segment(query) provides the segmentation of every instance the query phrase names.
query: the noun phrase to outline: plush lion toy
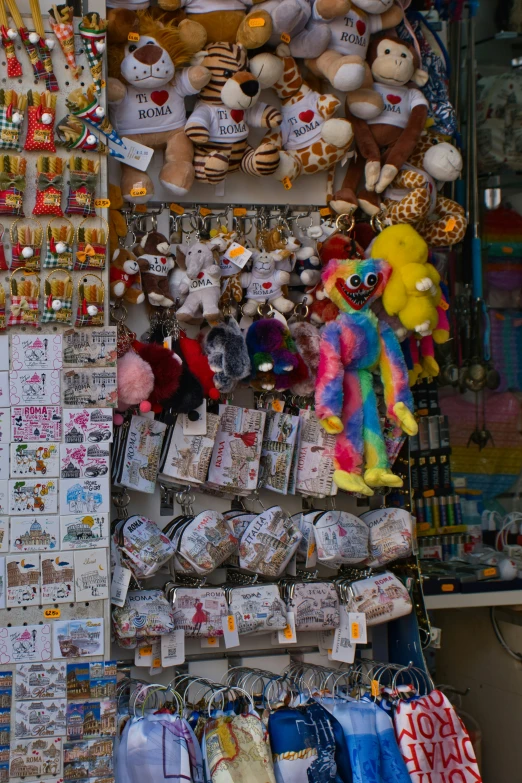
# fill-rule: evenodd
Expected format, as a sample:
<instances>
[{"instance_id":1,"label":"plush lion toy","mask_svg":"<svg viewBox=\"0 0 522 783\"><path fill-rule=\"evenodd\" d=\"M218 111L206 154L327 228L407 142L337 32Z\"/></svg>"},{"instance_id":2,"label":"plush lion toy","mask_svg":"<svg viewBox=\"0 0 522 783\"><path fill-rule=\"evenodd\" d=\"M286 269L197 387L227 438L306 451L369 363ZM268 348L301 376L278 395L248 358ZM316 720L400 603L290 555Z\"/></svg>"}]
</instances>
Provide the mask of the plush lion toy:
<instances>
[{"instance_id":1,"label":"plush lion toy","mask_svg":"<svg viewBox=\"0 0 522 783\"><path fill-rule=\"evenodd\" d=\"M174 21L157 18L147 11L130 12L124 9L117 9L111 14L109 28L109 64L108 99L113 126L120 135L157 150L164 150L164 163L159 176L162 185L176 197L181 197L189 191L194 179L192 143L184 133L186 118L184 96L198 93L210 80L210 72L201 65L190 66L191 60L204 44L206 37L204 30L197 22L182 20L179 25ZM124 200L143 204L154 197L154 186L149 174L122 164L121 190ZM135 196L132 191L145 188L145 195ZM137 41L128 40L129 32L140 36Z\"/></svg>"}]
</instances>

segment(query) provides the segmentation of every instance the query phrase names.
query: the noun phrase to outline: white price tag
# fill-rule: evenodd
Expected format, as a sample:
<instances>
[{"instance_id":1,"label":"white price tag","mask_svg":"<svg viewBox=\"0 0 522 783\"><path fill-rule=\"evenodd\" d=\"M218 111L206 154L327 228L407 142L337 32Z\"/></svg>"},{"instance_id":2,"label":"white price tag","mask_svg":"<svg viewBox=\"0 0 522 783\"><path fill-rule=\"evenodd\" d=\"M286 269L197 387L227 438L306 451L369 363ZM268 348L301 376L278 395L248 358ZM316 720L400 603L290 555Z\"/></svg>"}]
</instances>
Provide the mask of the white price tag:
<instances>
[{"instance_id":1,"label":"white price tag","mask_svg":"<svg viewBox=\"0 0 522 783\"><path fill-rule=\"evenodd\" d=\"M233 263L242 270L252 255L252 252L237 242L233 242L229 247L223 256Z\"/></svg>"},{"instance_id":2,"label":"white price tag","mask_svg":"<svg viewBox=\"0 0 522 783\"><path fill-rule=\"evenodd\" d=\"M203 400L202 404L197 408L194 409L194 413L198 415L197 419L192 420L189 418L189 414L182 414L183 435L193 436L202 435L206 435L207 431L207 407L206 400Z\"/></svg>"},{"instance_id":3,"label":"white price tag","mask_svg":"<svg viewBox=\"0 0 522 783\"><path fill-rule=\"evenodd\" d=\"M122 608L124 606L132 574L130 570L116 564L113 574L111 586L111 603Z\"/></svg>"},{"instance_id":4,"label":"white price tag","mask_svg":"<svg viewBox=\"0 0 522 783\"><path fill-rule=\"evenodd\" d=\"M235 617L233 614L222 616L222 624L225 646L228 650L228 648L238 647L240 644L239 636Z\"/></svg>"},{"instance_id":5,"label":"white price tag","mask_svg":"<svg viewBox=\"0 0 522 783\"><path fill-rule=\"evenodd\" d=\"M318 641L320 650L323 654L327 654L329 650L333 649L334 635L334 631L333 630L329 631L318 631Z\"/></svg>"},{"instance_id":6,"label":"white price tag","mask_svg":"<svg viewBox=\"0 0 522 783\"><path fill-rule=\"evenodd\" d=\"M153 149L134 141L132 141L126 137L122 137L125 146L117 144L109 139L109 147L115 159L138 170L145 171L148 167L154 153Z\"/></svg>"},{"instance_id":7,"label":"white price tag","mask_svg":"<svg viewBox=\"0 0 522 783\"><path fill-rule=\"evenodd\" d=\"M287 566L286 570L286 574L293 577L296 577L297 573L297 558L295 553L291 558Z\"/></svg>"},{"instance_id":8,"label":"white price tag","mask_svg":"<svg viewBox=\"0 0 522 783\"><path fill-rule=\"evenodd\" d=\"M136 667L148 667L152 666L153 658L153 645L148 645L143 647L137 648L135 650L135 658L134 663Z\"/></svg>"},{"instance_id":9,"label":"white price tag","mask_svg":"<svg viewBox=\"0 0 522 783\"><path fill-rule=\"evenodd\" d=\"M356 645L351 643L348 637L342 629L338 628L335 632L333 645L331 654L329 652L329 659L349 663L353 663L355 657Z\"/></svg>"},{"instance_id":10,"label":"white price tag","mask_svg":"<svg viewBox=\"0 0 522 783\"><path fill-rule=\"evenodd\" d=\"M183 629L178 629L169 634L162 635L160 640L161 644L161 663L163 667L179 665L185 662L185 634Z\"/></svg>"},{"instance_id":11,"label":"white price tag","mask_svg":"<svg viewBox=\"0 0 522 783\"><path fill-rule=\"evenodd\" d=\"M367 644L367 632L366 615L361 612L350 612L348 615L348 625L350 642L358 644Z\"/></svg>"},{"instance_id":12,"label":"white price tag","mask_svg":"<svg viewBox=\"0 0 522 783\"><path fill-rule=\"evenodd\" d=\"M295 616L294 612L289 611L291 612L287 612L287 624L284 630L278 631L278 640L279 644L290 644L297 643L296 631L295 624Z\"/></svg>"},{"instance_id":13,"label":"white price tag","mask_svg":"<svg viewBox=\"0 0 522 783\"><path fill-rule=\"evenodd\" d=\"M152 660L150 670L150 674L156 674L162 672L161 649L161 643L159 640L152 643Z\"/></svg>"}]
</instances>

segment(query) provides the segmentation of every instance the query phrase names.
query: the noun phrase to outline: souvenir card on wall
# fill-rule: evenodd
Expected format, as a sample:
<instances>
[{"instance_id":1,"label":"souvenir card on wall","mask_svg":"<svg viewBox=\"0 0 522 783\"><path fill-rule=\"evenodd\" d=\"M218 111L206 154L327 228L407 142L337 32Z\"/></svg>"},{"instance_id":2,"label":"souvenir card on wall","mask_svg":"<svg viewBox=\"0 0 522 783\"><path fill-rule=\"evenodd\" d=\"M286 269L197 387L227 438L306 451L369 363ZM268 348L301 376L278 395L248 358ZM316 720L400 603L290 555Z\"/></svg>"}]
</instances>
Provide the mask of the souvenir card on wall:
<instances>
[{"instance_id":1,"label":"souvenir card on wall","mask_svg":"<svg viewBox=\"0 0 522 783\"><path fill-rule=\"evenodd\" d=\"M39 737L38 739L23 739L13 744L10 751L10 778L27 778L45 777L47 783L56 783L47 779L49 776L60 777L62 770L62 737L52 737L44 739Z\"/></svg>"},{"instance_id":2,"label":"souvenir card on wall","mask_svg":"<svg viewBox=\"0 0 522 783\"><path fill-rule=\"evenodd\" d=\"M105 442L98 444L81 444L75 445L61 444L60 453L60 467L59 474L61 479L92 478L108 475L110 466L110 446Z\"/></svg>"},{"instance_id":3,"label":"souvenir card on wall","mask_svg":"<svg viewBox=\"0 0 522 783\"><path fill-rule=\"evenodd\" d=\"M75 589L77 602L84 601L89 601L97 599L107 599L109 596L109 582L107 556L107 551L104 549L97 549L88 551L74 551Z\"/></svg>"},{"instance_id":4,"label":"souvenir card on wall","mask_svg":"<svg viewBox=\"0 0 522 783\"><path fill-rule=\"evenodd\" d=\"M4 628L0 628L0 664L21 663L27 663L47 661L51 660L51 627L48 622L41 625L16 626Z\"/></svg>"},{"instance_id":5,"label":"souvenir card on wall","mask_svg":"<svg viewBox=\"0 0 522 783\"><path fill-rule=\"evenodd\" d=\"M57 659L93 656L104 656L104 621L102 617L76 620L60 621L54 621L52 625L53 641L53 657Z\"/></svg>"},{"instance_id":6,"label":"souvenir card on wall","mask_svg":"<svg viewBox=\"0 0 522 783\"><path fill-rule=\"evenodd\" d=\"M7 480L9 477L10 464L9 455L9 444L0 442L0 480Z\"/></svg>"},{"instance_id":7,"label":"souvenir card on wall","mask_svg":"<svg viewBox=\"0 0 522 783\"><path fill-rule=\"evenodd\" d=\"M6 605L6 582L5 561L5 557L0 556L0 609L5 609Z\"/></svg>"},{"instance_id":8,"label":"souvenir card on wall","mask_svg":"<svg viewBox=\"0 0 522 783\"><path fill-rule=\"evenodd\" d=\"M0 517L0 552L5 552L9 551L9 532L10 526L9 521L9 517Z\"/></svg>"},{"instance_id":9,"label":"souvenir card on wall","mask_svg":"<svg viewBox=\"0 0 522 783\"><path fill-rule=\"evenodd\" d=\"M21 370L21 371L10 371L10 396L11 406L51 405L60 403L60 371L56 370Z\"/></svg>"},{"instance_id":10,"label":"souvenir card on wall","mask_svg":"<svg viewBox=\"0 0 522 783\"><path fill-rule=\"evenodd\" d=\"M36 699L16 702L15 734L16 738L39 737L57 737L64 736L66 732L66 714L67 704L66 699Z\"/></svg>"},{"instance_id":11,"label":"souvenir card on wall","mask_svg":"<svg viewBox=\"0 0 522 783\"><path fill-rule=\"evenodd\" d=\"M11 420L11 442L40 442L45 443L62 440L62 406L51 406L29 405L27 406L16 406L9 409Z\"/></svg>"},{"instance_id":12,"label":"souvenir card on wall","mask_svg":"<svg viewBox=\"0 0 522 783\"><path fill-rule=\"evenodd\" d=\"M114 736L116 732L116 705L114 699L105 701L81 701L69 702L67 706L67 741L97 739L101 736Z\"/></svg>"},{"instance_id":13,"label":"souvenir card on wall","mask_svg":"<svg viewBox=\"0 0 522 783\"><path fill-rule=\"evenodd\" d=\"M41 554L41 565L42 581L41 585L42 599L42 604L51 603L62 603L74 601L74 584L75 580L74 561L73 553L69 552L62 553L53 553L52 556Z\"/></svg>"},{"instance_id":14,"label":"souvenir card on wall","mask_svg":"<svg viewBox=\"0 0 522 783\"><path fill-rule=\"evenodd\" d=\"M90 408L95 407L115 407L117 402L117 377L116 368L82 368L62 371L62 395L63 405L69 407L85 406Z\"/></svg>"},{"instance_id":15,"label":"souvenir card on wall","mask_svg":"<svg viewBox=\"0 0 522 783\"><path fill-rule=\"evenodd\" d=\"M60 516L60 548L64 550L101 548L109 546L109 518L108 514L78 514L74 515Z\"/></svg>"},{"instance_id":16,"label":"souvenir card on wall","mask_svg":"<svg viewBox=\"0 0 522 783\"><path fill-rule=\"evenodd\" d=\"M5 408L0 408L0 443L9 443L10 439L10 422L11 410L10 406Z\"/></svg>"},{"instance_id":17,"label":"souvenir card on wall","mask_svg":"<svg viewBox=\"0 0 522 783\"><path fill-rule=\"evenodd\" d=\"M159 466L159 458L167 424L140 416L132 416L127 436L121 476L118 483L136 491L153 494L155 490Z\"/></svg>"},{"instance_id":18,"label":"souvenir card on wall","mask_svg":"<svg viewBox=\"0 0 522 783\"><path fill-rule=\"evenodd\" d=\"M9 372L5 371L0 371L0 407L9 406L10 402L9 385Z\"/></svg>"},{"instance_id":19,"label":"souvenir card on wall","mask_svg":"<svg viewBox=\"0 0 522 783\"><path fill-rule=\"evenodd\" d=\"M208 482L212 486L228 489L238 494L247 494L257 488L262 442L262 437L265 421L265 412L231 405L219 405L220 423L215 442L209 470Z\"/></svg>"},{"instance_id":20,"label":"souvenir card on wall","mask_svg":"<svg viewBox=\"0 0 522 783\"><path fill-rule=\"evenodd\" d=\"M297 469L296 490L301 494L317 497L323 497L337 494L337 486L333 481L333 475L335 468L333 461L333 457L336 440L336 436L327 433L320 424L312 410L301 410L299 414L301 418L300 439Z\"/></svg>"},{"instance_id":21,"label":"souvenir card on wall","mask_svg":"<svg viewBox=\"0 0 522 783\"><path fill-rule=\"evenodd\" d=\"M275 492L287 494L293 458L293 454L296 443L299 425L299 417L284 413L269 411L267 415L267 419L263 437L261 463L262 486Z\"/></svg>"},{"instance_id":22,"label":"souvenir card on wall","mask_svg":"<svg viewBox=\"0 0 522 783\"><path fill-rule=\"evenodd\" d=\"M68 409L64 409L64 431L63 442L67 444L89 443L93 444L98 443L110 443L113 439L113 411L109 408L104 409L100 408L92 409L80 408Z\"/></svg>"},{"instance_id":23,"label":"souvenir card on wall","mask_svg":"<svg viewBox=\"0 0 522 783\"><path fill-rule=\"evenodd\" d=\"M26 443L15 443L11 444L11 463L10 472L12 478L36 476L59 477L59 443L53 443L41 444L28 442Z\"/></svg>"},{"instance_id":24,"label":"souvenir card on wall","mask_svg":"<svg viewBox=\"0 0 522 783\"><path fill-rule=\"evenodd\" d=\"M109 738L102 739L98 738L93 740L84 740L73 742L65 742L63 758L64 766L64 779L68 781L82 780L88 777L109 783L113 782L113 740Z\"/></svg>"},{"instance_id":25,"label":"souvenir card on wall","mask_svg":"<svg viewBox=\"0 0 522 783\"><path fill-rule=\"evenodd\" d=\"M9 362L9 336L4 334L5 335L0 335L0 365L3 369L7 369L10 367Z\"/></svg>"},{"instance_id":26,"label":"souvenir card on wall","mask_svg":"<svg viewBox=\"0 0 522 783\"><path fill-rule=\"evenodd\" d=\"M10 552L41 552L57 550L60 536L60 524L58 516L49 516L44 515L36 517L37 516L12 517L10 525Z\"/></svg>"},{"instance_id":27,"label":"souvenir card on wall","mask_svg":"<svg viewBox=\"0 0 522 783\"><path fill-rule=\"evenodd\" d=\"M15 699L20 700L43 698L66 698L66 663L53 662L51 663L42 663L22 664L16 668L15 683Z\"/></svg>"},{"instance_id":28,"label":"souvenir card on wall","mask_svg":"<svg viewBox=\"0 0 522 783\"><path fill-rule=\"evenodd\" d=\"M95 479L62 479L60 483L60 515L106 513L110 512L110 491L109 476Z\"/></svg>"},{"instance_id":29,"label":"souvenir card on wall","mask_svg":"<svg viewBox=\"0 0 522 783\"><path fill-rule=\"evenodd\" d=\"M162 470L164 476L192 484L202 484L206 479L219 422L219 416L207 412L207 430L205 435L184 435L182 417L178 416L170 441Z\"/></svg>"},{"instance_id":30,"label":"souvenir card on wall","mask_svg":"<svg viewBox=\"0 0 522 783\"><path fill-rule=\"evenodd\" d=\"M7 763L9 760L9 746L11 738L11 721L13 672L10 671L0 672L0 763ZM8 780L5 775L3 780Z\"/></svg>"},{"instance_id":31,"label":"souvenir card on wall","mask_svg":"<svg viewBox=\"0 0 522 783\"><path fill-rule=\"evenodd\" d=\"M6 566L7 584L6 607L16 607L37 605L41 603L40 554L28 554L23 556L6 556Z\"/></svg>"},{"instance_id":32,"label":"souvenir card on wall","mask_svg":"<svg viewBox=\"0 0 522 783\"><path fill-rule=\"evenodd\" d=\"M58 504L57 479L17 479L9 481L8 500L9 514L14 515L49 514L56 514L58 511Z\"/></svg>"},{"instance_id":33,"label":"souvenir card on wall","mask_svg":"<svg viewBox=\"0 0 522 783\"><path fill-rule=\"evenodd\" d=\"M77 700L100 699L112 699L116 697L117 677L117 661L86 661L67 664L67 697L68 701Z\"/></svg>"},{"instance_id":34,"label":"souvenir card on wall","mask_svg":"<svg viewBox=\"0 0 522 783\"><path fill-rule=\"evenodd\" d=\"M82 367L112 367L116 365L117 353L117 331L115 325L102 328L84 329L69 329L63 333L63 364L65 368Z\"/></svg>"},{"instance_id":35,"label":"souvenir card on wall","mask_svg":"<svg viewBox=\"0 0 522 783\"><path fill-rule=\"evenodd\" d=\"M62 335L56 333L35 335L15 334L11 336L11 369L15 371L30 370L59 370L62 366Z\"/></svg>"},{"instance_id":36,"label":"souvenir card on wall","mask_svg":"<svg viewBox=\"0 0 522 783\"><path fill-rule=\"evenodd\" d=\"M9 513L9 490L8 492L9 482L2 479L0 482L0 514L4 515Z\"/></svg>"}]
</instances>

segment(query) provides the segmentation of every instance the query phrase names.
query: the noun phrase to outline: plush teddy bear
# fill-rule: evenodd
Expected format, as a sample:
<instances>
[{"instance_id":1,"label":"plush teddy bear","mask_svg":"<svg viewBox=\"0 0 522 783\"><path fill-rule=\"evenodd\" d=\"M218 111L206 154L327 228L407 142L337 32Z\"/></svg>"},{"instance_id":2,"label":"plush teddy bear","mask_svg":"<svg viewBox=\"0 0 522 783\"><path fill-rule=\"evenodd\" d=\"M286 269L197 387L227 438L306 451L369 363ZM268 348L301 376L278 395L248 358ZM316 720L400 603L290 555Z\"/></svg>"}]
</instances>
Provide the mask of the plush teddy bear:
<instances>
[{"instance_id":1,"label":"plush teddy bear","mask_svg":"<svg viewBox=\"0 0 522 783\"><path fill-rule=\"evenodd\" d=\"M134 250L139 253L138 262L141 272L143 288L150 304L154 306L171 307L174 303L169 286L168 276L175 264L174 258L170 254L170 243L164 235L155 231L144 235L139 244Z\"/></svg>"},{"instance_id":2,"label":"plush teddy bear","mask_svg":"<svg viewBox=\"0 0 522 783\"><path fill-rule=\"evenodd\" d=\"M364 120L354 116L347 104L347 116L353 125L357 152L348 169L340 190L334 194L329 206L339 213L351 213L359 206L369 215L377 214L380 209L380 195L393 180L401 167L409 158L417 144L427 119L428 103L421 91L411 86L411 81L423 86L428 75L420 69L420 62L413 45L404 42L395 36L384 34L373 39L368 49L368 61L375 81L374 88L381 96L384 103L384 111L376 117ZM358 187L364 176L365 184L362 191L357 194Z\"/></svg>"},{"instance_id":3,"label":"plush teddy bear","mask_svg":"<svg viewBox=\"0 0 522 783\"><path fill-rule=\"evenodd\" d=\"M250 64L254 71L263 75L257 78L247 68L247 52L243 46L221 42L207 46L207 53L201 63L211 74L209 82L200 90L199 100L185 127L185 133L195 146L194 161L196 178L210 184L216 184L223 181L228 173L241 170L254 176L269 176L276 171L279 161L279 150L272 142L263 142L254 150L247 142L249 127L275 128L281 124L281 113L274 107L258 102L261 88L275 83L280 76L281 66L279 58L269 54L257 55Z\"/></svg>"},{"instance_id":4,"label":"plush teddy bear","mask_svg":"<svg viewBox=\"0 0 522 783\"><path fill-rule=\"evenodd\" d=\"M218 252L215 243L198 241L189 246L181 244L176 247L176 259L178 266L186 272L188 282L181 282L180 289L182 294L187 294L187 298L176 314L179 321L190 322L203 318L210 322L220 319L219 300L221 291L220 286L221 273L217 257Z\"/></svg>"},{"instance_id":5,"label":"plush teddy bear","mask_svg":"<svg viewBox=\"0 0 522 783\"><path fill-rule=\"evenodd\" d=\"M120 247L113 253L110 266L110 289L111 299L115 300L119 300L123 299L130 304L141 304L145 299L145 295L142 289L140 267L135 255L129 250Z\"/></svg>"},{"instance_id":6,"label":"plush teddy bear","mask_svg":"<svg viewBox=\"0 0 522 783\"><path fill-rule=\"evenodd\" d=\"M463 163L461 154L455 146L447 142L443 134L426 131L421 136L413 153L385 192L383 202L388 220L394 223L411 223L431 247L451 246L463 240L467 226L465 211L458 203L444 196L439 192L444 183L454 181L461 176Z\"/></svg>"},{"instance_id":7,"label":"plush teddy bear","mask_svg":"<svg viewBox=\"0 0 522 783\"><path fill-rule=\"evenodd\" d=\"M114 19L110 29L117 28L116 42L109 41L109 75L107 93L113 127L120 135L157 150L164 150L164 163L158 177L163 186L176 197L184 196L190 189L194 178L193 147L183 130L186 120L184 97L198 93L210 80L210 72L201 65L189 65L197 50L191 49L182 35L183 24L196 24L187 21L178 26L172 21L162 22L147 11L139 11L133 16L125 17L121 26ZM154 186L149 174L122 164L121 188L125 201L144 203L154 198ZM139 34L139 41L126 40L130 32ZM130 192L136 189L145 189L145 195L135 196ZM120 37L126 30L125 41L120 43Z\"/></svg>"},{"instance_id":8,"label":"plush teddy bear","mask_svg":"<svg viewBox=\"0 0 522 783\"><path fill-rule=\"evenodd\" d=\"M268 302L281 313L289 313L293 308L295 304L283 295L282 286L288 284L290 277L290 273L276 269L276 263L272 253L263 250L253 252L252 270L241 274L241 285L245 290L246 302L243 306L243 313L248 316L254 316L259 305Z\"/></svg>"}]
</instances>

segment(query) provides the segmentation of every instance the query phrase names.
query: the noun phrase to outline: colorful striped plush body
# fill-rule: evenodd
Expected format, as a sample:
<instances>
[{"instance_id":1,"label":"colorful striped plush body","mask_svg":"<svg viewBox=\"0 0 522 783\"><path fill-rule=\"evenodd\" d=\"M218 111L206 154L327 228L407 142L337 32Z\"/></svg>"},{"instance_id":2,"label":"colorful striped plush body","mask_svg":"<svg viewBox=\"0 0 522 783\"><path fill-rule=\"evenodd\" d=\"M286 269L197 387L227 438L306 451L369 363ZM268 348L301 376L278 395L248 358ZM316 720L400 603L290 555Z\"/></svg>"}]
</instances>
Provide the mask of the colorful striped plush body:
<instances>
[{"instance_id":1,"label":"colorful striped plush body","mask_svg":"<svg viewBox=\"0 0 522 783\"><path fill-rule=\"evenodd\" d=\"M326 293L341 310L337 319L325 325L321 333L320 361L316 386L316 413L326 431L337 435L334 459L336 468L333 479L341 489L368 495L373 495L372 487L383 486L402 487L402 480L391 472L379 418L377 402L373 386L372 372L378 370L383 384L387 417L409 434L416 434L417 425L411 412L413 407L406 366L399 344L391 327L379 320L369 308L370 303L382 293L391 273L391 267L380 259L332 259L328 243L336 243L335 252L342 258L350 254L351 240L336 234L321 249L331 258L322 275Z\"/></svg>"}]
</instances>

